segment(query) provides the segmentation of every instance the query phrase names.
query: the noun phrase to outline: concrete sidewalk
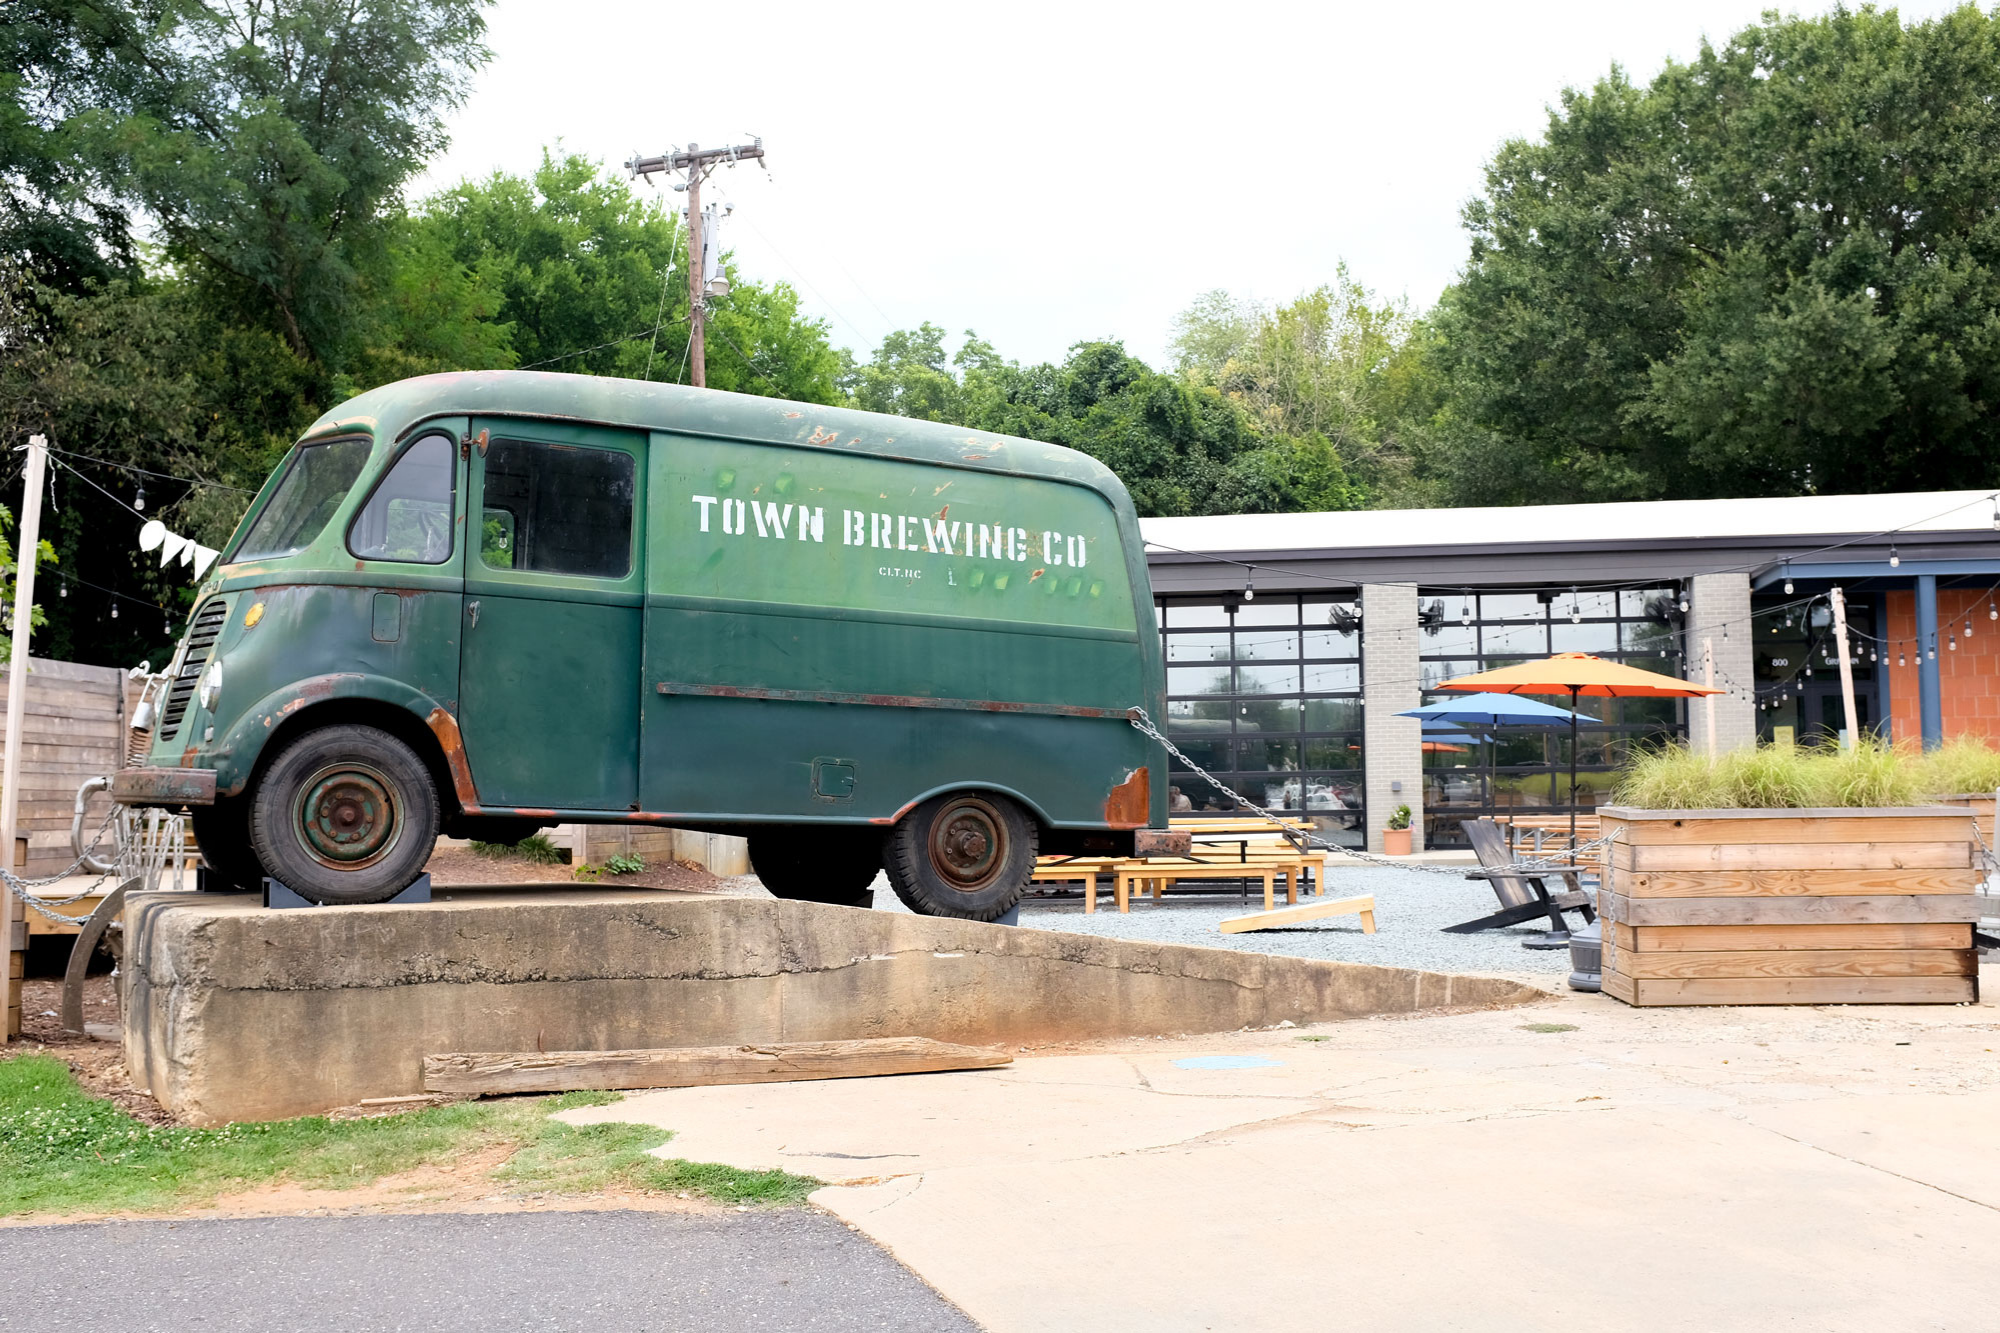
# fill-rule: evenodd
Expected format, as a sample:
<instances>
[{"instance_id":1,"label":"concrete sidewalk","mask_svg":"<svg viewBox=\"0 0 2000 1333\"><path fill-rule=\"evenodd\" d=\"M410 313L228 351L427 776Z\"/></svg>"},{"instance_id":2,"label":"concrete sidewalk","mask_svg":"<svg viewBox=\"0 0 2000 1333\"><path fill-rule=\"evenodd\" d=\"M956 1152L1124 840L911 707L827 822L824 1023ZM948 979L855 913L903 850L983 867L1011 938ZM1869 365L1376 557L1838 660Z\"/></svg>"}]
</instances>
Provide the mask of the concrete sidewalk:
<instances>
[{"instance_id":1,"label":"concrete sidewalk","mask_svg":"<svg viewBox=\"0 0 2000 1333\"><path fill-rule=\"evenodd\" d=\"M646 1120L678 1131L664 1154L807 1173L834 1182L813 1200L862 1229L995 1333L1019 1330L1623 1329L1985 1329L1995 1324L1993 1256L2000 1253L2000 1006L1641 1010L1567 991L1538 1006L1457 1015L1363 1020L1294 1031L1107 1045L976 1072L891 1079L661 1091L569 1115L574 1120Z\"/></svg>"}]
</instances>

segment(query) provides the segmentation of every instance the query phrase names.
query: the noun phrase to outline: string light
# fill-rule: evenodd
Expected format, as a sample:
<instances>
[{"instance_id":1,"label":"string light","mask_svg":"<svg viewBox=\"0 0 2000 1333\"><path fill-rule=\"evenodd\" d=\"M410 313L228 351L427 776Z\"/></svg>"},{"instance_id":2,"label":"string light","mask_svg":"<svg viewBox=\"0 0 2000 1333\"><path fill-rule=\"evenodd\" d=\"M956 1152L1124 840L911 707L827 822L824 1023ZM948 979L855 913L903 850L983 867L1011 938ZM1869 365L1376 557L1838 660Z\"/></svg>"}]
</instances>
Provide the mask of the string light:
<instances>
[{"instance_id":1,"label":"string light","mask_svg":"<svg viewBox=\"0 0 2000 1333\"><path fill-rule=\"evenodd\" d=\"M1256 593L1254 587L1254 569L1246 567L1246 582L1243 597L1245 601L1254 601Z\"/></svg>"},{"instance_id":2,"label":"string light","mask_svg":"<svg viewBox=\"0 0 2000 1333\"><path fill-rule=\"evenodd\" d=\"M1569 613L1569 617L1572 624L1580 623L1580 606L1578 600L1577 588L1573 586L1571 590L1572 601Z\"/></svg>"},{"instance_id":3,"label":"string light","mask_svg":"<svg viewBox=\"0 0 2000 1333\"><path fill-rule=\"evenodd\" d=\"M119 610L117 605L114 601L110 609L110 619L115 620L119 618Z\"/></svg>"},{"instance_id":4,"label":"string light","mask_svg":"<svg viewBox=\"0 0 2000 1333\"><path fill-rule=\"evenodd\" d=\"M1785 579L1783 588L1785 595L1791 595L1794 591L1794 586L1789 571L1789 563L1787 562L1785 566Z\"/></svg>"},{"instance_id":5,"label":"string light","mask_svg":"<svg viewBox=\"0 0 2000 1333\"><path fill-rule=\"evenodd\" d=\"M143 482L138 485L136 492L134 506L135 510L144 511L146 504L146 500Z\"/></svg>"},{"instance_id":6,"label":"string light","mask_svg":"<svg viewBox=\"0 0 2000 1333\"><path fill-rule=\"evenodd\" d=\"M1898 650L1898 667L1906 667L1907 663L1905 655L1901 649Z\"/></svg>"},{"instance_id":7,"label":"string light","mask_svg":"<svg viewBox=\"0 0 2000 1333\"><path fill-rule=\"evenodd\" d=\"M1469 594L1462 594L1461 623L1462 627L1470 627L1472 614L1469 602Z\"/></svg>"},{"instance_id":8,"label":"string light","mask_svg":"<svg viewBox=\"0 0 2000 1333\"><path fill-rule=\"evenodd\" d=\"M1956 638L1956 633L1948 635L1948 650L1952 651L1956 651L1957 647Z\"/></svg>"},{"instance_id":9,"label":"string light","mask_svg":"<svg viewBox=\"0 0 2000 1333\"><path fill-rule=\"evenodd\" d=\"M1900 566L1900 557L1894 543L1892 543L1890 549L1889 563L1892 568Z\"/></svg>"}]
</instances>

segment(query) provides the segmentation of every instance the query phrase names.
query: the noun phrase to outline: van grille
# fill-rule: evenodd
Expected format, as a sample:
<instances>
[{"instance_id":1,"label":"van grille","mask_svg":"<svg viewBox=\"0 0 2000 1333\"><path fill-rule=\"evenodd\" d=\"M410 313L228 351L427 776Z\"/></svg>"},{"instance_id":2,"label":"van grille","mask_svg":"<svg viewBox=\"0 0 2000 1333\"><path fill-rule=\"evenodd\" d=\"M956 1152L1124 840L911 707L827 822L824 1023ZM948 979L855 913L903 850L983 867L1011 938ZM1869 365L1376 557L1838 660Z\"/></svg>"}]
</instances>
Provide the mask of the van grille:
<instances>
[{"instance_id":1,"label":"van grille","mask_svg":"<svg viewBox=\"0 0 2000 1333\"><path fill-rule=\"evenodd\" d=\"M199 610L193 620L178 676L170 684L161 720L161 737L171 740L177 735L201 676L228 615L227 604L220 598L209 601Z\"/></svg>"}]
</instances>

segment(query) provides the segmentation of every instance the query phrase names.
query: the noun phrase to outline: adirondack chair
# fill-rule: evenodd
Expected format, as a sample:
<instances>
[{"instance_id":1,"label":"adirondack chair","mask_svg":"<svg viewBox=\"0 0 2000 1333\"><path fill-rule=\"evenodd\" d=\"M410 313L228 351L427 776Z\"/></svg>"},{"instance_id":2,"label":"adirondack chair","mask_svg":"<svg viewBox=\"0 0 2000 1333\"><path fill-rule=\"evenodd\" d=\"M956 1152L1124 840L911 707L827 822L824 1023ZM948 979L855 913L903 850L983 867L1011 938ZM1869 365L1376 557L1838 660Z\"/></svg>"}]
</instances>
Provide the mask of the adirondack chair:
<instances>
[{"instance_id":1,"label":"adirondack chair","mask_svg":"<svg viewBox=\"0 0 2000 1333\"><path fill-rule=\"evenodd\" d=\"M1582 891L1576 870L1519 871L1508 868L1512 861L1502 831L1492 820L1467 820L1460 823L1483 869L1468 873L1466 878L1487 881L1501 903L1501 911L1444 929L1449 933L1468 933L1504 927L1546 915L1553 930L1538 943L1540 947L1554 948L1566 945L1568 929L1562 913L1573 910L1581 912L1586 923L1596 920L1588 896ZM1543 881L1551 875L1561 875L1568 891L1552 895Z\"/></svg>"}]
</instances>

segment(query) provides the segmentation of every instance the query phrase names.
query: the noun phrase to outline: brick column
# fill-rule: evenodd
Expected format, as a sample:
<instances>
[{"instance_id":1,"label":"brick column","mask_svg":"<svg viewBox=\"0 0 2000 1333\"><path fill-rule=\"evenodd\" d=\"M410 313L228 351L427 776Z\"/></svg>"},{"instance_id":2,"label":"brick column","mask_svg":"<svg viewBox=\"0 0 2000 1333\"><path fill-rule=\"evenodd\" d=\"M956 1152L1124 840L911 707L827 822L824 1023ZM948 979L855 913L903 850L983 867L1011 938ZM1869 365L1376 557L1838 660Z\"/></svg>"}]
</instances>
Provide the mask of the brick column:
<instances>
[{"instance_id":1,"label":"brick column","mask_svg":"<svg viewBox=\"0 0 2000 1333\"><path fill-rule=\"evenodd\" d=\"M1413 848L1423 849L1421 725L1417 719L1397 717L1396 713L1419 706L1417 588L1406 584L1369 584L1361 591L1364 736L1363 749L1368 850L1382 851L1381 831L1397 805L1408 804L1413 812Z\"/></svg>"},{"instance_id":2,"label":"brick column","mask_svg":"<svg viewBox=\"0 0 2000 1333\"><path fill-rule=\"evenodd\" d=\"M1685 678L1699 684L1703 679L1702 640L1710 639L1714 652L1718 686L1754 692L1753 634L1749 619L1751 604L1749 576L1743 572L1695 576L1691 582L1686 627ZM1741 696L1724 695L1690 700L1688 706L1689 743L1697 751L1706 750L1708 712L1714 710L1717 749L1722 752L1755 746L1757 733L1755 701Z\"/></svg>"}]
</instances>

